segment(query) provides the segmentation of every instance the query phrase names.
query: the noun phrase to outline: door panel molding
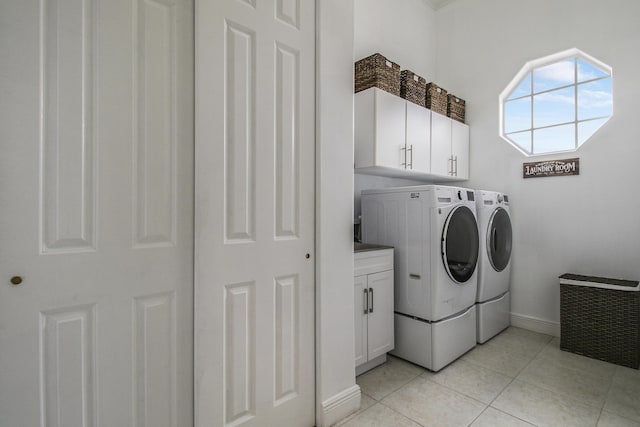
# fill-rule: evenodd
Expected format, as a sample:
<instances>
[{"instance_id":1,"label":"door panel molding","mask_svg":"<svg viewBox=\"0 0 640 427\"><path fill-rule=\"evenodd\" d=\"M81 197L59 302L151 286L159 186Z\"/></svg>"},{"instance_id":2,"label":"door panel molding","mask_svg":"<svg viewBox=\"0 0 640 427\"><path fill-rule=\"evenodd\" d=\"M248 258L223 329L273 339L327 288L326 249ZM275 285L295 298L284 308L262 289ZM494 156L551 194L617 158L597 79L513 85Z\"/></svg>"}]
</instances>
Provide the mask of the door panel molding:
<instances>
[{"instance_id":1,"label":"door panel molding","mask_svg":"<svg viewBox=\"0 0 640 427\"><path fill-rule=\"evenodd\" d=\"M133 318L134 344L134 389L136 393L136 401L134 406L136 426L145 427L168 427L178 425L177 419L176 372L176 330L177 326L175 292L171 292L134 298Z\"/></svg>"},{"instance_id":2,"label":"door panel molding","mask_svg":"<svg viewBox=\"0 0 640 427\"><path fill-rule=\"evenodd\" d=\"M177 153L176 78L177 61L176 48L176 24L177 14L175 1L136 0L134 23L135 44L134 49L134 106L133 165L134 215L133 222L134 248L174 246L176 230Z\"/></svg>"},{"instance_id":3,"label":"door panel molding","mask_svg":"<svg viewBox=\"0 0 640 427\"><path fill-rule=\"evenodd\" d=\"M61 427L72 425L87 427L96 425L96 344L95 321L95 304L57 309L41 313L41 335L40 339L41 369L41 394L43 398L44 412L41 418L46 426Z\"/></svg>"},{"instance_id":4,"label":"door panel molding","mask_svg":"<svg viewBox=\"0 0 640 427\"><path fill-rule=\"evenodd\" d=\"M95 250L95 201L96 197L95 176L94 100L94 68L93 59L95 52L93 32L96 25L92 0L41 0L42 29L41 34L42 123L41 142L41 254L53 253L86 252Z\"/></svg>"}]
</instances>

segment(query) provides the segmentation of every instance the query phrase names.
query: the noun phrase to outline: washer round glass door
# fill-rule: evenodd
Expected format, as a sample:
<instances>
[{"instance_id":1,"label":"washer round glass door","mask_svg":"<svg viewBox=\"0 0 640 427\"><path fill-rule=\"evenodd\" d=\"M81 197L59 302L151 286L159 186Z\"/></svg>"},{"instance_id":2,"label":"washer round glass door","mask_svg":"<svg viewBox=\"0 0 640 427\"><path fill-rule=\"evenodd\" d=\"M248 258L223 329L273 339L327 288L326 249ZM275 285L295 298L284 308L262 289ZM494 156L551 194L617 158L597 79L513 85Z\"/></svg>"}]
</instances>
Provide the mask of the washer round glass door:
<instances>
[{"instance_id":1,"label":"washer round glass door","mask_svg":"<svg viewBox=\"0 0 640 427\"><path fill-rule=\"evenodd\" d=\"M512 229L509 215L503 208L498 207L493 213L489 221L487 232L487 251L490 263L497 272L503 271L509 263L512 249Z\"/></svg>"},{"instance_id":2,"label":"washer round glass door","mask_svg":"<svg viewBox=\"0 0 640 427\"><path fill-rule=\"evenodd\" d=\"M445 269L450 277L455 281L459 283L463 283L469 280L472 276L475 270L477 264L479 248L479 240L477 224L474 214L467 206L457 206L449 215L444 225L441 250Z\"/></svg>"}]
</instances>

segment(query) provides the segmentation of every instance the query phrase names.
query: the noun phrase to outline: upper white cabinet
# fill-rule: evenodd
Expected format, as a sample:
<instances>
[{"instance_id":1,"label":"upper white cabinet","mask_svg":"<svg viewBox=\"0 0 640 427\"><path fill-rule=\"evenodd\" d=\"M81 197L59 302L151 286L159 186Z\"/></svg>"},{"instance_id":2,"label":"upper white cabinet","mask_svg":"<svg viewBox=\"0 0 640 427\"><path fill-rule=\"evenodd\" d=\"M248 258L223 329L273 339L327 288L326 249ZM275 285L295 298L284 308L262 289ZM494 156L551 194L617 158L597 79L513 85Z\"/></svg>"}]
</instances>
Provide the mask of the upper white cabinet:
<instances>
[{"instance_id":1,"label":"upper white cabinet","mask_svg":"<svg viewBox=\"0 0 640 427\"><path fill-rule=\"evenodd\" d=\"M467 125L451 119L438 113L431 112L431 172L436 175L447 176L459 180L465 180L469 178L469 128Z\"/></svg>"},{"instance_id":2,"label":"upper white cabinet","mask_svg":"<svg viewBox=\"0 0 640 427\"><path fill-rule=\"evenodd\" d=\"M430 148L431 142L430 128L431 118L429 110L406 100L405 102L406 108L406 145L405 150L407 158L405 169L421 173L429 173L431 165L431 157Z\"/></svg>"},{"instance_id":3,"label":"upper white cabinet","mask_svg":"<svg viewBox=\"0 0 640 427\"><path fill-rule=\"evenodd\" d=\"M355 94L355 168L381 167L397 169L404 169L405 158L406 134L405 118L406 101L402 98L393 95L377 88L371 88Z\"/></svg>"},{"instance_id":4,"label":"upper white cabinet","mask_svg":"<svg viewBox=\"0 0 640 427\"><path fill-rule=\"evenodd\" d=\"M469 138L468 126L436 113L377 88L371 88L355 94L355 171L359 173L424 180L434 182L468 179L468 160Z\"/></svg>"},{"instance_id":5,"label":"upper white cabinet","mask_svg":"<svg viewBox=\"0 0 640 427\"><path fill-rule=\"evenodd\" d=\"M469 126L455 120L451 120L452 132L451 142L452 150L452 154L454 161L454 178L468 180L469 178L469 161L470 143Z\"/></svg>"}]
</instances>

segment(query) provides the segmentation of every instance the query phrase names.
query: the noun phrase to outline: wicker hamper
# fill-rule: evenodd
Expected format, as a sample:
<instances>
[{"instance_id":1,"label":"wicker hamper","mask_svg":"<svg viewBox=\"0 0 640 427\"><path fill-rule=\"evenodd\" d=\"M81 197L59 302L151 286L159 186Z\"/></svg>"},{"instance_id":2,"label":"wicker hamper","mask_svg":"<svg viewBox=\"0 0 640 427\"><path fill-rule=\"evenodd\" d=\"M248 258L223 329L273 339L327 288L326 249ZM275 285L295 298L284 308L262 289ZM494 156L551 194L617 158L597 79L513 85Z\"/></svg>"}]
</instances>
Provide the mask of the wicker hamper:
<instances>
[{"instance_id":1,"label":"wicker hamper","mask_svg":"<svg viewBox=\"0 0 640 427\"><path fill-rule=\"evenodd\" d=\"M400 66L386 59L383 55L377 53L366 58L360 60L355 63L355 93L359 92L372 87L376 87L397 96L400 96Z\"/></svg>"},{"instance_id":2,"label":"wicker hamper","mask_svg":"<svg viewBox=\"0 0 640 427\"><path fill-rule=\"evenodd\" d=\"M465 106L466 102L462 99L451 94L447 94L447 116L453 119L463 123L465 122Z\"/></svg>"},{"instance_id":3,"label":"wicker hamper","mask_svg":"<svg viewBox=\"0 0 640 427\"><path fill-rule=\"evenodd\" d=\"M438 86L431 82L426 85L426 107L433 111L434 111L443 115L447 115L447 91Z\"/></svg>"},{"instance_id":4,"label":"wicker hamper","mask_svg":"<svg viewBox=\"0 0 640 427\"><path fill-rule=\"evenodd\" d=\"M637 369L640 365L640 286L638 281L619 280L563 273L560 277L560 294L561 326L560 349L612 363Z\"/></svg>"},{"instance_id":5,"label":"wicker hamper","mask_svg":"<svg viewBox=\"0 0 640 427\"><path fill-rule=\"evenodd\" d=\"M400 96L409 101L424 107L426 104L426 80L409 70L403 70L400 75L401 77Z\"/></svg>"}]
</instances>

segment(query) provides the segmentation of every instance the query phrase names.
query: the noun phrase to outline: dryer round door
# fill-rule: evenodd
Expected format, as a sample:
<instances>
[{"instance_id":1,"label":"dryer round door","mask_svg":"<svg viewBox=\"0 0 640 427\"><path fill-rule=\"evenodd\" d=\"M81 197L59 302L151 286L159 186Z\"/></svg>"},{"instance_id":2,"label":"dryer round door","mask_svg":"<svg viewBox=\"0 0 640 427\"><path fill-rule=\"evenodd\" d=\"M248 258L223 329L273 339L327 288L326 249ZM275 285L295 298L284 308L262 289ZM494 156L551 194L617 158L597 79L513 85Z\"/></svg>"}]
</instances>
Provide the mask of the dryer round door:
<instances>
[{"instance_id":1,"label":"dryer round door","mask_svg":"<svg viewBox=\"0 0 640 427\"><path fill-rule=\"evenodd\" d=\"M486 241L488 258L493 268L498 272L503 271L509 263L512 249L512 231L511 222L508 214L505 209L498 207L493 213L489 221L487 232L487 237Z\"/></svg>"},{"instance_id":2,"label":"dryer round door","mask_svg":"<svg viewBox=\"0 0 640 427\"><path fill-rule=\"evenodd\" d=\"M459 283L467 282L472 276L475 270L477 264L479 248L479 240L477 224L474 214L467 206L458 206L452 210L446 220L443 230L441 251L445 269L450 277L455 281Z\"/></svg>"}]
</instances>

